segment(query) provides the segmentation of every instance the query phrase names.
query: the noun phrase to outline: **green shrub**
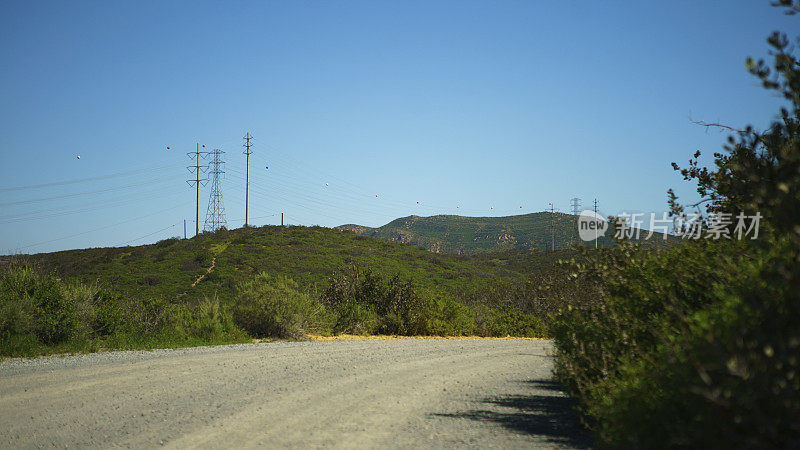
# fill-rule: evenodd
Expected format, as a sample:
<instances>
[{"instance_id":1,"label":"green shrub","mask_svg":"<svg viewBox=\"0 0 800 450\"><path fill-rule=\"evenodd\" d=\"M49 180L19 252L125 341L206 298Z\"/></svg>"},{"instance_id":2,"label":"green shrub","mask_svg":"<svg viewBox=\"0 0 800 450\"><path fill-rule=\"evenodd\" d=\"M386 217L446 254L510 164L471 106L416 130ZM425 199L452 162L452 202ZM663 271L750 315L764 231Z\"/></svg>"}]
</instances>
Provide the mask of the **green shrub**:
<instances>
[{"instance_id":1,"label":"green shrub","mask_svg":"<svg viewBox=\"0 0 800 450\"><path fill-rule=\"evenodd\" d=\"M210 266L212 257L207 251L201 251L194 254L193 260L198 266L203 267Z\"/></svg>"},{"instance_id":2,"label":"green shrub","mask_svg":"<svg viewBox=\"0 0 800 450\"><path fill-rule=\"evenodd\" d=\"M473 307L476 334L482 336L503 337L507 336L522 337L544 337L548 336L547 329L542 319L534 315L525 313L514 308L506 306L495 308L485 305L480 304Z\"/></svg>"},{"instance_id":3,"label":"green shrub","mask_svg":"<svg viewBox=\"0 0 800 450\"><path fill-rule=\"evenodd\" d=\"M398 274L386 280L368 270L362 270L352 267L331 278L328 288L321 294L321 301L332 309L338 317L333 332L363 334L433 335L534 336L546 336L546 327L544 321L532 314L525 313L510 305L488 306L483 301L473 298L469 307L444 294L433 292L420 292L411 280L404 281Z\"/></svg>"},{"instance_id":4,"label":"green shrub","mask_svg":"<svg viewBox=\"0 0 800 450\"><path fill-rule=\"evenodd\" d=\"M140 283L140 284L150 286L156 286L162 282L162 277L157 275L148 274L143 277Z\"/></svg>"},{"instance_id":5,"label":"green shrub","mask_svg":"<svg viewBox=\"0 0 800 450\"><path fill-rule=\"evenodd\" d=\"M13 265L0 271L0 341L2 341L2 354L11 355L21 355L28 354L28 350L35 353L46 347L68 344L74 347L83 347L96 336L114 332L123 319L114 306L114 299L96 285L86 285L78 283L66 283L50 275L43 274L28 265Z\"/></svg>"},{"instance_id":6,"label":"green shrub","mask_svg":"<svg viewBox=\"0 0 800 450\"><path fill-rule=\"evenodd\" d=\"M128 331L136 332L147 335L152 335L157 333L175 321L170 317L172 305L161 297L143 297L130 300L122 305L124 309L123 314L127 321L127 325Z\"/></svg>"},{"instance_id":7,"label":"green shrub","mask_svg":"<svg viewBox=\"0 0 800 450\"><path fill-rule=\"evenodd\" d=\"M128 323L127 319L120 304L122 301L119 294L112 294L104 290L102 294L96 301L94 319L91 325L92 328L98 336L104 336L113 335L131 328L132 324Z\"/></svg>"},{"instance_id":8,"label":"green shrub","mask_svg":"<svg viewBox=\"0 0 800 450\"><path fill-rule=\"evenodd\" d=\"M426 334L440 336L463 336L476 334L476 329L473 312L467 307L447 296L434 294L427 297L426 308L427 327Z\"/></svg>"},{"instance_id":9,"label":"green shrub","mask_svg":"<svg viewBox=\"0 0 800 450\"><path fill-rule=\"evenodd\" d=\"M28 333L22 334L13 334L0 337L0 356L20 357L36 355L46 352L48 348L43 344L35 334Z\"/></svg>"},{"instance_id":10,"label":"green shrub","mask_svg":"<svg viewBox=\"0 0 800 450\"><path fill-rule=\"evenodd\" d=\"M69 305L70 323L70 329L69 338L80 341L86 340L93 336L95 330L91 327L95 323L97 316L97 311L96 307L103 295L101 290L97 285L74 284L68 284L63 286L64 304Z\"/></svg>"},{"instance_id":11,"label":"green shrub","mask_svg":"<svg viewBox=\"0 0 800 450\"><path fill-rule=\"evenodd\" d=\"M714 168L701 167L697 151L686 169L673 165L688 180L697 181L697 189L708 212L762 217L758 240L689 242L668 251L645 255L627 246L601 254L602 258L578 268L581 276L595 279L603 292L596 302L561 312L553 329L558 350L557 373L577 399L603 445L614 448L696 447L703 448L797 448L800 444L800 312L800 192L796 188L800 183L800 59L792 54L796 49L785 35L775 32L768 39L775 62L770 68L762 61L748 60L747 67L767 89L773 90L790 104L763 134L748 127L730 137L725 153L714 154ZM672 191L668 192L671 212L680 217L685 210ZM798 1L774 2L795 12L800 11ZM727 231L734 231L735 219Z\"/></svg>"},{"instance_id":12,"label":"green shrub","mask_svg":"<svg viewBox=\"0 0 800 450\"><path fill-rule=\"evenodd\" d=\"M0 320L1 331L7 338L12 334L33 334L44 343L50 345L67 341L76 334L81 334L82 330L78 330L79 322L82 315L91 314L91 305L86 303L84 292L76 292L76 288L67 287L53 276L38 274L31 267L21 266L9 268L3 271L0 289L4 297L3 306L0 310L3 316Z\"/></svg>"},{"instance_id":13,"label":"green shrub","mask_svg":"<svg viewBox=\"0 0 800 450\"><path fill-rule=\"evenodd\" d=\"M338 333L369 333L411 335L427 334L427 313L424 300L417 292L412 281L403 281L397 274L388 281L368 270L361 271L354 267L332 278L327 289L322 293L321 302L335 310L338 316L334 331Z\"/></svg>"},{"instance_id":14,"label":"green shrub","mask_svg":"<svg viewBox=\"0 0 800 450\"><path fill-rule=\"evenodd\" d=\"M236 323L255 337L300 338L305 333L330 333L330 317L325 307L307 294L300 291L297 283L290 278L282 276L273 277L265 273L260 273L251 280L239 284L233 307L233 316Z\"/></svg>"},{"instance_id":15,"label":"green shrub","mask_svg":"<svg viewBox=\"0 0 800 450\"><path fill-rule=\"evenodd\" d=\"M416 291L414 284L410 281L403 281L396 275L387 282L383 295L377 298L375 305L377 313L381 319L378 332L384 334L415 335L428 334L427 323L427 317L429 313L422 298Z\"/></svg>"},{"instance_id":16,"label":"green shrub","mask_svg":"<svg viewBox=\"0 0 800 450\"><path fill-rule=\"evenodd\" d=\"M222 305L217 297L213 296L212 298L204 298L197 306L181 305L173 305L170 309L170 316L168 328L184 339L198 339L205 342L221 342L229 338L241 337L241 333L235 325L231 313Z\"/></svg>"},{"instance_id":17,"label":"green shrub","mask_svg":"<svg viewBox=\"0 0 800 450\"><path fill-rule=\"evenodd\" d=\"M34 275L28 267L14 267L0 272L0 319L0 338L7 339L13 335L32 333L36 329L37 306L33 296L29 294L30 288L36 281Z\"/></svg>"},{"instance_id":18,"label":"green shrub","mask_svg":"<svg viewBox=\"0 0 800 450\"><path fill-rule=\"evenodd\" d=\"M170 238L164 239L159 241L154 244L156 248L167 248L180 241L182 239L179 237L172 237Z\"/></svg>"},{"instance_id":19,"label":"green shrub","mask_svg":"<svg viewBox=\"0 0 800 450\"><path fill-rule=\"evenodd\" d=\"M500 309L497 313L494 326L490 335L495 336L536 337L548 337L547 328L542 319L534 315L525 313L512 307L505 307Z\"/></svg>"},{"instance_id":20,"label":"green shrub","mask_svg":"<svg viewBox=\"0 0 800 450\"><path fill-rule=\"evenodd\" d=\"M790 266L797 270L798 250L787 241L775 243L765 254L751 251L745 253L741 245L726 243L690 243L660 254L641 254L624 247L597 261L597 266L582 268L603 279L607 291L602 301L582 310L566 309L553 329L558 350L557 373L573 395L580 399L588 420L603 443L610 447L782 447L788 442L800 443L800 426L794 418L800 417L800 296L797 273L785 270Z\"/></svg>"},{"instance_id":21,"label":"green shrub","mask_svg":"<svg viewBox=\"0 0 800 450\"><path fill-rule=\"evenodd\" d=\"M349 334L366 335L377 334L381 325L381 321L377 313L367 305L353 301L349 301L338 306L335 310L336 319L333 328L333 332L337 334Z\"/></svg>"}]
</instances>

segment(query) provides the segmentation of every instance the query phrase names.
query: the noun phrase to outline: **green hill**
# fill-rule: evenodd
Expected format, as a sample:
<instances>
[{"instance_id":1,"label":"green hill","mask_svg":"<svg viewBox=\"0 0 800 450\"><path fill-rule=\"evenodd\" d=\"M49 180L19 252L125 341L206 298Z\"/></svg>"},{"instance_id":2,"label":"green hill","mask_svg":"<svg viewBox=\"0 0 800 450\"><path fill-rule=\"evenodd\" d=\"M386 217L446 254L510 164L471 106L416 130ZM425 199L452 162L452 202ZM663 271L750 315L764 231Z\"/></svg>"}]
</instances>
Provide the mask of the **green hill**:
<instances>
[{"instance_id":1,"label":"green hill","mask_svg":"<svg viewBox=\"0 0 800 450\"><path fill-rule=\"evenodd\" d=\"M354 232L359 235L404 243L408 243L423 247L435 253L444 253L466 255L490 251L523 250L534 250L545 251L551 249L555 240L555 250L562 250L583 244L578 235L577 216L561 213L540 212L523 215L500 217L469 217L450 215L440 215L428 217L412 216L397 219L379 228L371 228L352 224L342 225L336 229ZM612 229L598 239L599 247L609 247L615 245ZM657 233L649 241L654 243L661 242L661 234Z\"/></svg>"},{"instance_id":2,"label":"green hill","mask_svg":"<svg viewBox=\"0 0 800 450\"><path fill-rule=\"evenodd\" d=\"M417 246L370 238L340 230L317 227L267 227L217 231L188 239L173 238L137 247L95 248L29 255L15 255L0 259L0 355L22 356L56 352L110 348L144 348L238 342L254 337L298 337L306 333L419 334L509 336L541 336L546 333L545 319L568 294L547 293L553 301L542 302L546 281L568 279L555 261L576 256L569 252L548 253L532 251L487 252L472 256L433 253Z\"/></svg>"},{"instance_id":3,"label":"green hill","mask_svg":"<svg viewBox=\"0 0 800 450\"><path fill-rule=\"evenodd\" d=\"M26 257L38 265L63 277L75 278L86 283L105 282L121 293L128 295L173 298L184 296L194 298L209 295L228 296L236 284L261 272L291 277L303 287L313 292L324 290L332 274L351 266L366 268L386 277L398 274L404 278L417 280L422 288L441 291L480 285L495 280L521 277L521 270L508 270L507 265L490 259L459 258L453 255L433 254L415 246L365 238L356 234L321 227L279 226L267 226L258 228L239 229L203 234L191 239L168 239L155 244L132 247L93 248L32 255ZM193 287L194 282L203 275L203 279ZM213 272L206 274L213 261Z\"/></svg>"}]
</instances>

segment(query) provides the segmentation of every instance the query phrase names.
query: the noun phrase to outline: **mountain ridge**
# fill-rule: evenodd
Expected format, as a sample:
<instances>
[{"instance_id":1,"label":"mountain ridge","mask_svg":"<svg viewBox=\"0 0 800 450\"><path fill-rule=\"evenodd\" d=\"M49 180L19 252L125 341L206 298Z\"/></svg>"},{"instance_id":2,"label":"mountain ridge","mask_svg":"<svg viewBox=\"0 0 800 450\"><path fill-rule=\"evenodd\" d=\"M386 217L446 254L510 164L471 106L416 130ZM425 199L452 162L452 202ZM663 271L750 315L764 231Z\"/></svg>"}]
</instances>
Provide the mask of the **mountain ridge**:
<instances>
[{"instance_id":1,"label":"mountain ridge","mask_svg":"<svg viewBox=\"0 0 800 450\"><path fill-rule=\"evenodd\" d=\"M563 213L537 212L527 214L496 217L476 217L452 215L419 216L415 215L397 218L382 226L374 228L355 224L345 224L334 228L343 231L349 231L362 236L412 244L425 248L434 253L445 253L461 255L469 255L492 251L523 250L535 250L542 251L551 250L555 245L555 250L562 250L581 245L594 246L594 241L586 242L582 241L578 233L578 216ZM616 244L613 238L613 226L610 226L605 235L598 238L598 247L612 247ZM661 233L655 233L651 241L663 241Z\"/></svg>"}]
</instances>

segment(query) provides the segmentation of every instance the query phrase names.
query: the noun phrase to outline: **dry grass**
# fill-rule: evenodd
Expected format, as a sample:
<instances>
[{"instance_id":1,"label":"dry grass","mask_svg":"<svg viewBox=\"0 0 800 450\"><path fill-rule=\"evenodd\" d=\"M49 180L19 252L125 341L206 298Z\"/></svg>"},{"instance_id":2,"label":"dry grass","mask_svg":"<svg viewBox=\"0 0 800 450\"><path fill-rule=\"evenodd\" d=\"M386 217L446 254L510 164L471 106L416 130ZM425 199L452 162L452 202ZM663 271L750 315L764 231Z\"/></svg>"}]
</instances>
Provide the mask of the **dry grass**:
<instances>
[{"instance_id":1,"label":"dry grass","mask_svg":"<svg viewBox=\"0 0 800 450\"><path fill-rule=\"evenodd\" d=\"M350 341L373 340L419 340L423 339L452 340L547 340L544 338L522 337L513 337L509 336L503 337L460 336L410 336L388 335L354 335L344 334L331 336L327 336L311 334L304 335L308 340L315 341Z\"/></svg>"}]
</instances>

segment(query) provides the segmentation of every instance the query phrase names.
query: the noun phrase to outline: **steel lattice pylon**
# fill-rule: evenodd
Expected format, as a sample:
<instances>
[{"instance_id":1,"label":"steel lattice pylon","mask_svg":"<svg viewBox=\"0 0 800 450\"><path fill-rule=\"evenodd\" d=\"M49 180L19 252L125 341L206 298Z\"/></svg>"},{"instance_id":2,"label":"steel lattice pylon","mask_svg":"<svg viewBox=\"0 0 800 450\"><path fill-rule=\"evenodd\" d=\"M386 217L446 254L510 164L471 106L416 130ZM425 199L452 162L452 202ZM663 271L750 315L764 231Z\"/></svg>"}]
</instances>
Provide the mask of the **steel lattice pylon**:
<instances>
[{"instance_id":1,"label":"steel lattice pylon","mask_svg":"<svg viewBox=\"0 0 800 450\"><path fill-rule=\"evenodd\" d=\"M210 196L203 231L205 232L216 231L227 226L223 201L223 196L221 190L220 175L225 173L223 169L224 162L221 158L225 152L215 148L210 154L211 158L209 175L212 183Z\"/></svg>"}]
</instances>

